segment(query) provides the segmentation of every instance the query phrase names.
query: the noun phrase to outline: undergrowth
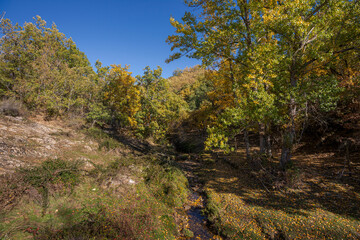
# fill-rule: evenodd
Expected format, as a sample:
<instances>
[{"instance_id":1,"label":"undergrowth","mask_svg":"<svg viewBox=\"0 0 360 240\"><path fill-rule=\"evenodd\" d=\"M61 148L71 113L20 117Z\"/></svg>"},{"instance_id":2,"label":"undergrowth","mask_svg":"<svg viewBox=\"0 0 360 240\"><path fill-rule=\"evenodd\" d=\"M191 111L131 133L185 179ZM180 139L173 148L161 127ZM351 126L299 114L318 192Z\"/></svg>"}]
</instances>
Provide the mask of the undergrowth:
<instances>
[{"instance_id":1,"label":"undergrowth","mask_svg":"<svg viewBox=\"0 0 360 240\"><path fill-rule=\"evenodd\" d=\"M0 177L1 182L7 185L0 185L0 204L2 204L0 212L0 239L25 239L29 238L38 239L176 239L179 235L175 218L176 212L176 207L181 207L187 199L187 180L180 171L170 164L155 157L130 157L122 158L105 165L97 165L91 172L83 171L81 163L62 160L49 160L36 167L18 169L15 174ZM112 182L117 177L125 181L127 177L135 179L136 184L126 184L126 182L116 185ZM10 184L15 180L17 184ZM15 199L9 202L11 198Z\"/></svg>"},{"instance_id":2,"label":"undergrowth","mask_svg":"<svg viewBox=\"0 0 360 240\"><path fill-rule=\"evenodd\" d=\"M99 145L99 150L100 150L104 149L109 151L110 150L116 149L122 147L123 147L123 145L115 139L113 138L107 133L103 130L99 128L95 127L91 127L84 130L83 131L88 137L93 139L97 141Z\"/></svg>"}]
</instances>

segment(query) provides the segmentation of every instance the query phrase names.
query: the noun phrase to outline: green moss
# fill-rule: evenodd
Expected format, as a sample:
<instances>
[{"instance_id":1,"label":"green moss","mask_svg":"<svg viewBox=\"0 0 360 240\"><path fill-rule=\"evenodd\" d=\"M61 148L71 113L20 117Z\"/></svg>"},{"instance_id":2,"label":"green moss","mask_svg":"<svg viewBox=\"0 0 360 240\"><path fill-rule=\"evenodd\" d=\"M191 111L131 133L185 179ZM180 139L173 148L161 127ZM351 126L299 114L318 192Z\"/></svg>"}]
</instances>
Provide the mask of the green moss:
<instances>
[{"instance_id":1,"label":"green moss","mask_svg":"<svg viewBox=\"0 0 360 240\"><path fill-rule=\"evenodd\" d=\"M146 169L145 180L148 185L152 190L156 197L160 199L170 207L181 207L186 201L188 194L188 182L186 178L183 174L179 169L169 165L158 165L156 164Z\"/></svg>"}]
</instances>

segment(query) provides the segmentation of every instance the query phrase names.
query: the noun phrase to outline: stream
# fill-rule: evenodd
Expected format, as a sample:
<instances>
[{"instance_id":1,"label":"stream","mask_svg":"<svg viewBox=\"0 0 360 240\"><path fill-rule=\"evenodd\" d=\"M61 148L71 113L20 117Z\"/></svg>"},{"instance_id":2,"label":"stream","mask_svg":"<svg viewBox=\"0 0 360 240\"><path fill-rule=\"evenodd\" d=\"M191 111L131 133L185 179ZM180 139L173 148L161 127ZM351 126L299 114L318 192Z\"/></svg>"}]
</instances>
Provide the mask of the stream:
<instances>
[{"instance_id":1,"label":"stream","mask_svg":"<svg viewBox=\"0 0 360 240\"><path fill-rule=\"evenodd\" d=\"M206 218L201 212L203 209L202 203L198 203L202 205L198 206L191 206L191 207L187 212L188 217L189 221L189 230L190 230L194 233L194 237L190 239L214 239L214 234L210 231L206 225L207 220ZM198 194L200 193L194 192L192 191L190 194L189 199L190 197L191 202L196 202L200 200L198 199L202 199L199 201L203 202L202 197Z\"/></svg>"},{"instance_id":2,"label":"stream","mask_svg":"<svg viewBox=\"0 0 360 240\"><path fill-rule=\"evenodd\" d=\"M189 159L183 160L178 161L188 180L190 189L189 200L190 206L187 207L186 210L188 217L189 230L193 232L194 236L189 239L204 239L202 240L211 239L218 239L215 234L211 232L207 225L207 220L206 216L202 215L202 211L205 206L205 200L202 193L202 185L199 181L197 177L194 173L200 167L200 163L195 160L197 159L191 156Z\"/></svg>"}]
</instances>

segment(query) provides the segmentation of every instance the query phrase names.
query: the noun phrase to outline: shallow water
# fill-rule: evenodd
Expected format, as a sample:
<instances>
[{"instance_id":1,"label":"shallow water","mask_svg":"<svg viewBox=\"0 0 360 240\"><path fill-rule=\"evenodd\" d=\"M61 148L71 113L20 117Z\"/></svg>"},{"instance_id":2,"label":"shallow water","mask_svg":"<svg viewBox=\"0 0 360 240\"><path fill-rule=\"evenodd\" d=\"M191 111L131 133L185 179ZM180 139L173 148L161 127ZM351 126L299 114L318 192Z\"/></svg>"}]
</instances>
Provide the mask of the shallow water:
<instances>
[{"instance_id":1,"label":"shallow water","mask_svg":"<svg viewBox=\"0 0 360 240\"><path fill-rule=\"evenodd\" d=\"M211 232L206 225L206 217L201 214L201 212L203 208L202 206L192 206L187 212L189 220L189 229L194 233L194 237L190 239L213 239L214 235ZM191 192L190 197L191 201L195 201L197 200L202 197L197 193L195 192Z\"/></svg>"},{"instance_id":2,"label":"shallow water","mask_svg":"<svg viewBox=\"0 0 360 240\"><path fill-rule=\"evenodd\" d=\"M190 204L190 208L186 211L188 216L188 222L189 230L193 232L194 236L189 239L199 239L203 240L214 239L222 239L214 234L213 234L207 225L207 220L206 216L202 215L202 211L205 205L205 200L201 193L202 193L202 185L199 180L195 173L201 166L196 160L196 158L189 157L185 160L179 161L180 164L188 180L190 192L188 201Z\"/></svg>"}]
</instances>

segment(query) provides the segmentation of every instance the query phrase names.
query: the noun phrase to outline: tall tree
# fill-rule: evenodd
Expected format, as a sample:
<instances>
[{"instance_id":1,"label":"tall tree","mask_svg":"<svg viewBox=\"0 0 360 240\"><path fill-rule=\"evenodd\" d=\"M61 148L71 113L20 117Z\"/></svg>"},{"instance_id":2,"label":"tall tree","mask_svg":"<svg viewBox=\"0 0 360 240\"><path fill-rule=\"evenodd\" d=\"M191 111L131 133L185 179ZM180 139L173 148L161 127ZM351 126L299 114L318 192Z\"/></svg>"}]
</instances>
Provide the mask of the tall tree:
<instances>
[{"instance_id":1,"label":"tall tree","mask_svg":"<svg viewBox=\"0 0 360 240\"><path fill-rule=\"evenodd\" d=\"M237 115L229 119L237 119L238 123L225 121L229 125L245 128L245 137L248 126L255 129L254 124L258 124L260 135L264 135L264 130L269 128L268 124L272 122L283 129L282 153L280 159L281 167L285 168L291 160L291 152L296 139L296 133L297 127L303 118L307 104L320 101L323 108L328 110L336 99L339 89L337 80L329 68L336 58L342 58L345 53L357 51L359 40L359 1L337 0L309 0L273 1L229 0L223 1L215 0L197 1L184 1L191 7L198 7L198 16L187 12L182 19L182 23L171 18L171 23L176 29L176 34L168 37L168 41L172 46L172 50L178 49L178 52L170 56L169 61L176 59L184 55L202 60L204 65L211 65L222 72L225 79L231 83L235 98L235 107L226 110L223 116ZM260 147L264 146L261 136Z\"/></svg>"},{"instance_id":2,"label":"tall tree","mask_svg":"<svg viewBox=\"0 0 360 240\"><path fill-rule=\"evenodd\" d=\"M277 41L277 51L279 62L276 67L277 73L275 84L280 97L278 101L280 108L284 110L282 121L284 130L282 152L280 160L281 166L285 167L291 160L291 151L296 138L296 125L302 114L306 109L307 104L316 101L320 101L323 107L329 109L336 99L336 94L339 90L337 82L333 73L328 69L335 58L342 58L345 53L351 51L357 51L359 44L359 23L358 19L359 13L359 1L322 0L324 1L310 0L306 1L295 1L273 2L263 14L263 18L266 29L274 33L274 37Z\"/></svg>"},{"instance_id":3,"label":"tall tree","mask_svg":"<svg viewBox=\"0 0 360 240\"><path fill-rule=\"evenodd\" d=\"M162 78L162 70L160 66L153 70L148 65L144 70L144 74L141 76L137 76L137 86L139 86L140 94L141 108L137 114L136 117L138 124L137 131L144 137L153 137L155 141L160 141L164 140L167 132L171 123L180 117L181 112L186 108L187 103L183 100L171 90L167 79Z\"/></svg>"},{"instance_id":4,"label":"tall tree","mask_svg":"<svg viewBox=\"0 0 360 240\"><path fill-rule=\"evenodd\" d=\"M82 113L86 110L94 95L98 88L94 82L95 74L85 54L80 51L72 40L59 32L55 24L48 28L44 20L37 16L34 23L25 23L23 27L19 26L18 24L14 25L8 19L4 19L1 24L3 36L0 42L0 63L2 67L0 70L0 95L10 97L12 96L20 99L26 103L28 107L35 109L44 110L50 115L58 115L65 112L70 112L74 111Z\"/></svg>"},{"instance_id":5,"label":"tall tree","mask_svg":"<svg viewBox=\"0 0 360 240\"><path fill-rule=\"evenodd\" d=\"M211 66L219 70L217 74L219 82L223 81L222 86L230 86L230 94L232 101L227 107L231 107L235 111L242 111L236 116L242 116L241 118L236 117L237 122L232 121L230 125L235 125L239 128L244 130L245 141L249 143L247 131L250 128L257 131L258 127L254 128L254 124L259 126L264 130L266 124L270 123L268 116L269 110L274 108L268 109L269 105L273 103L273 97L270 91L271 84L269 78L273 77L271 71L271 64L274 60L268 62L264 60L262 55L269 54L273 45L272 40L262 26L261 12L264 4L262 4L257 1L222 1L215 0L211 1L185 1L189 6L196 7L201 7L201 13L196 16L187 12L183 18L183 23L171 19L172 24L176 29L177 35L169 36L168 42L172 44L172 50L179 48L180 52L174 54L170 56L169 61L179 58L185 53L188 57L192 57L202 59L204 65ZM259 131L261 151L264 151L264 131ZM267 100L267 104L260 104L261 100ZM266 48L263 42L267 42ZM227 127L224 125L218 129ZM220 111L217 115L222 116ZM221 123L226 120L220 120ZM229 121L226 121L229 127ZM225 109L226 105L222 104ZM249 146L247 150L249 153Z\"/></svg>"},{"instance_id":6,"label":"tall tree","mask_svg":"<svg viewBox=\"0 0 360 240\"><path fill-rule=\"evenodd\" d=\"M113 118L120 120L119 124L124 127L125 126L136 127L137 123L135 116L141 107L140 96L140 92L139 87L135 85L136 79L130 75L133 74L127 70L129 70L129 66L121 67L121 65L112 65L111 68L106 77L106 84L104 92L104 100L107 106L112 110Z\"/></svg>"}]
</instances>

